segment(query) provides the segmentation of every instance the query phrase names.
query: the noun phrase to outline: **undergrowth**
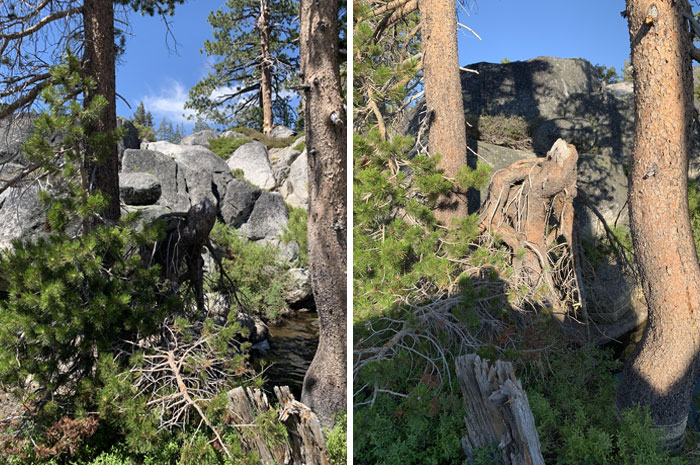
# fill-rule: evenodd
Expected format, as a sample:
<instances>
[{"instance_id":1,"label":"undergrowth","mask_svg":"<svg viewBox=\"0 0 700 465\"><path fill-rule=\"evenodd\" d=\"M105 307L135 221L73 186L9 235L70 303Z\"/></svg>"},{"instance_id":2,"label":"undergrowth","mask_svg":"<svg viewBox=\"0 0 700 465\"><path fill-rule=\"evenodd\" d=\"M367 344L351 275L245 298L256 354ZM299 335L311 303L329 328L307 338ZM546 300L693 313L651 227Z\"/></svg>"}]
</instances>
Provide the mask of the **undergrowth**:
<instances>
[{"instance_id":1,"label":"undergrowth","mask_svg":"<svg viewBox=\"0 0 700 465\"><path fill-rule=\"evenodd\" d=\"M225 160L229 158L237 149L246 143L251 141L254 139L247 137L221 137L223 138L211 139L209 141L209 146L210 150L220 157Z\"/></svg>"},{"instance_id":2,"label":"undergrowth","mask_svg":"<svg viewBox=\"0 0 700 465\"><path fill-rule=\"evenodd\" d=\"M258 314L268 321L275 320L287 311L287 305L283 298L284 290L290 285L290 278L288 272L288 265L282 262L278 248L271 244L259 244L248 240L235 229L223 223L217 221L210 235L213 244L223 252L223 263L225 271L243 297L247 310Z\"/></svg>"}]
</instances>

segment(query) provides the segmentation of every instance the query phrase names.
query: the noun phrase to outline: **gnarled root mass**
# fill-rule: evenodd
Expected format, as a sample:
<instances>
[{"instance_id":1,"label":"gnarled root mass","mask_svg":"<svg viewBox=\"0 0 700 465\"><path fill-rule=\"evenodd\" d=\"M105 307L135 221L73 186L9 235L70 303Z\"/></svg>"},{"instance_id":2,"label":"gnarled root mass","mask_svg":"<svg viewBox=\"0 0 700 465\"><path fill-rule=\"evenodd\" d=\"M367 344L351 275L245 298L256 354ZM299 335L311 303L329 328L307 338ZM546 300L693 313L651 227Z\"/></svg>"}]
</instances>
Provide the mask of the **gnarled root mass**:
<instances>
[{"instance_id":1,"label":"gnarled root mass","mask_svg":"<svg viewBox=\"0 0 700 465\"><path fill-rule=\"evenodd\" d=\"M563 322L569 310L582 305L582 298L573 259L575 249L573 200L576 196L577 161L578 155L575 147L560 139L555 142L545 158L534 158L521 160L493 175L480 220L480 231L501 239L512 251L514 272L512 276L513 284L530 288L544 295L556 318Z\"/></svg>"}]
</instances>

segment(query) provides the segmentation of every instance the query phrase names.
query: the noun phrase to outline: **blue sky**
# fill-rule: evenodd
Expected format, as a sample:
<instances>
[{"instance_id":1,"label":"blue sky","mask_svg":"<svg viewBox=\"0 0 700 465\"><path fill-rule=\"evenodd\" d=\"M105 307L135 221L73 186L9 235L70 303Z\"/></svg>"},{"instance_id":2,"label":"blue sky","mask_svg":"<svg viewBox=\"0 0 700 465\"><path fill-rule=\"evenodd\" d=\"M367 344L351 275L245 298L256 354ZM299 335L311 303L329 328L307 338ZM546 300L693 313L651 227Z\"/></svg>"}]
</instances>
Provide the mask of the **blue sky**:
<instances>
[{"instance_id":1,"label":"blue sky","mask_svg":"<svg viewBox=\"0 0 700 465\"><path fill-rule=\"evenodd\" d=\"M140 101L154 114L156 128L164 116L174 123L184 123L186 128L190 128L193 123L184 119L182 106L187 97L188 90L208 73L207 57L199 52L203 47L204 41L212 38L212 31L206 19L211 11L223 7L225 0L190 0L184 4L177 6L173 17L168 17L170 28L177 41L177 48L173 46L172 38L167 36L167 29L162 19L129 12L128 17L131 27L132 36L127 37L126 52L117 68L117 92L131 105L131 109L118 97L117 115L129 117L133 114Z\"/></svg>"},{"instance_id":2,"label":"blue sky","mask_svg":"<svg viewBox=\"0 0 700 465\"><path fill-rule=\"evenodd\" d=\"M460 28L458 33L460 62L462 66L480 61L499 62L506 57L512 61L523 60L540 56L553 56L565 58L584 58L592 63L615 67L620 74L625 61L629 56L629 38L626 20L618 14L625 9L625 0L593 0L589 1L557 0L465 0L468 17L463 8L458 5L458 21L474 30L483 40L478 40L472 33Z\"/></svg>"},{"instance_id":3,"label":"blue sky","mask_svg":"<svg viewBox=\"0 0 700 465\"><path fill-rule=\"evenodd\" d=\"M483 40L479 40L463 28L458 32L460 65L482 61L499 62L506 57L513 61L530 59L538 56L577 57L584 58L595 64L614 66L620 73L624 62L629 57L629 40L626 21L619 14L625 7L624 0L600 0L588 1L553 0L464 0L465 8L458 6L459 22L473 29ZM213 35L206 19L209 12L223 6L225 0L191 0L176 8L175 15L169 19L170 27L178 43L177 52L166 46L166 27L159 17L144 17L133 13L129 14L132 36L128 38L126 53L117 69L117 91L132 105L131 110L118 98L118 115L131 116L140 100L153 113L157 126L164 116L175 123L184 122L188 130L193 124L184 119L182 106L187 96L188 89L205 76L208 70L206 56L200 53L204 41Z\"/></svg>"}]
</instances>

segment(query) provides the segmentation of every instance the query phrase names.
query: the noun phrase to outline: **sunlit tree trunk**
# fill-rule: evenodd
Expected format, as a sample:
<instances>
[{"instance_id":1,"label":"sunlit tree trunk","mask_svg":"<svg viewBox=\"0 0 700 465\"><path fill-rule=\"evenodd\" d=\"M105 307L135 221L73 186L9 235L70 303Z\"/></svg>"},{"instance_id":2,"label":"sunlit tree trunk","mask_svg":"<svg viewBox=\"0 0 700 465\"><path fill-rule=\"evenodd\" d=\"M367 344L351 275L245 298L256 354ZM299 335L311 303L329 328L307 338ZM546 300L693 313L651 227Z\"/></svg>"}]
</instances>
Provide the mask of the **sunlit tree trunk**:
<instances>
[{"instance_id":1,"label":"sunlit tree trunk","mask_svg":"<svg viewBox=\"0 0 700 465\"><path fill-rule=\"evenodd\" d=\"M688 157L693 107L692 98L693 93L690 55L691 37L681 13L690 11L687 1L655 0L627 0L627 7L634 74L636 106L635 148L629 180L630 221L635 253L639 266L644 293L649 307L649 317L642 339L625 365L617 397L617 404L619 409L639 404L649 406L654 423L663 430L668 448L676 449L682 446L693 384L697 376L697 362L700 345L700 272L690 224L687 197Z\"/></svg>"},{"instance_id":2,"label":"sunlit tree trunk","mask_svg":"<svg viewBox=\"0 0 700 465\"><path fill-rule=\"evenodd\" d=\"M102 95L107 101L107 105L97 122L87 128L88 134L99 135L109 134L116 130L115 70L114 12L112 0L84 0L83 15L85 35L84 68L85 74L95 80L96 88L92 91L85 93L85 106L89 103L95 95ZM103 212L103 219L108 222L116 222L120 216L118 169L118 156L116 140L107 141L103 150L88 149L84 166L88 193L99 190L110 199L108 205Z\"/></svg>"},{"instance_id":3,"label":"sunlit tree trunk","mask_svg":"<svg viewBox=\"0 0 700 465\"><path fill-rule=\"evenodd\" d=\"M311 407L325 426L333 423L333 413L346 409L346 296L347 236L346 123L343 97L341 91L338 56L338 0L300 0L300 48L301 76L304 87L304 116L308 157L309 204L308 217L308 253L313 292L320 322L320 332L318 349L304 379L302 401Z\"/></svg>"},{"instance_id":4,"label":"sunlit tree trunk","mask_svg":"<svg viewBox=\"0 0 700 465\"><path fill-rule=\"evenodd\" d=\"M447 177L454 178L461 167L466 166L466 132L457 47L457 29L456 4L454 0L419 0L419 6L424 57L423 72L426 104L428 111L432 111L432 119L429 129L429 152L433 155L439 153L442 157L438 167L442 169ZM449 226L451 219L467 216L467 201L466 194L453 194L438 199L438 207L435 213L438 219Z\"/></svg>"},{"instance_id":5,"label":"sunlit tree trunk","mask_svg":"<svg viewBox=\"0 0 700 465\"><path fill-rule=\"evenodd\" d=\"M269 5L267 0L260 0L260 15L258 18L257 25L259 32L261 48L261 101L263 112L263 133L269 135L273 126L272 99L272 94L271 71L272 63L270 55L270 12Z\"/></svg>"}]
</instances>

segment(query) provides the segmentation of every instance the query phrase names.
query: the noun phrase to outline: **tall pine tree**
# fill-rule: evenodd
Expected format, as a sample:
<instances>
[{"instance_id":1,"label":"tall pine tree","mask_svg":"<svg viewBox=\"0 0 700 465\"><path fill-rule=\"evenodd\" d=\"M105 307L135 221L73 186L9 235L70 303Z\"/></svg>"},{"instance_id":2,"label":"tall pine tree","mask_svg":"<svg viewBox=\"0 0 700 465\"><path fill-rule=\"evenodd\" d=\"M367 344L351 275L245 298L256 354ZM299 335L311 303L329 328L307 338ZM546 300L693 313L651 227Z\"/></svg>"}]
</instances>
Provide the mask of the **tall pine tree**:
<instances>
[{"instance_id":1,"label":"tall pine tree","mask_svg":"<svg viewBox=\"0 0 700 465\"><path fill-rule=\"evenodd\" d=\"M289 85L298 69L297 43L298 35L296 22L298 3L290 0L227 0L225 10L218 10L211 13L208 19L214 30L214 38L205 42L203 52L217 59L211 72L191 89L186 107L196 110L204 118L223 125L250 126L269 134L273 123L273 107L276 114L284 114L280 107L287 107L288 111L295 112L288 102Z\"/></svg>"}]
</instances>

